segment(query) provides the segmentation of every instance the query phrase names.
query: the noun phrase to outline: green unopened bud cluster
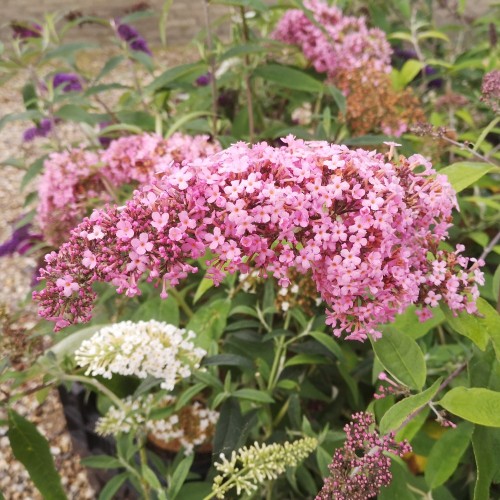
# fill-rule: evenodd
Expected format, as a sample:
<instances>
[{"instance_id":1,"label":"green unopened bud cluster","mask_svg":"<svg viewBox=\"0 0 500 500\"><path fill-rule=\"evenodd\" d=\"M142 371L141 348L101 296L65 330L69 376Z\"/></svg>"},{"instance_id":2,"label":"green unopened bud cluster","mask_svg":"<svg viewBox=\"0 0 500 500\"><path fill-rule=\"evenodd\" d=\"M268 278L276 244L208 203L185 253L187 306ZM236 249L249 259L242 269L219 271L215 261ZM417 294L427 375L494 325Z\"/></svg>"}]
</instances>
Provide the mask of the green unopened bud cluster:
<instances>
[{"instance_id":1,"label":"green unopened bud cluster","mask_svg":"<svg viewBox=\"0 0 500 500\"><path fill-rule=\"evenodd\" d=\"M214 478L212 490L216 498L222 499L229 489L235 488L238 495L242 492L249 494L256 490L258 486L268 480L273 480L285 472L287 467L295 467L311 453L317 446L317 440L311 437L307 437L291 443L287 442L283 443L261 444L255 442L253 446L240 448L237 452L233 451L229 460L221 453L222 462L216 462L214 466L220 474Z\"/></svg>"}]
</instances>

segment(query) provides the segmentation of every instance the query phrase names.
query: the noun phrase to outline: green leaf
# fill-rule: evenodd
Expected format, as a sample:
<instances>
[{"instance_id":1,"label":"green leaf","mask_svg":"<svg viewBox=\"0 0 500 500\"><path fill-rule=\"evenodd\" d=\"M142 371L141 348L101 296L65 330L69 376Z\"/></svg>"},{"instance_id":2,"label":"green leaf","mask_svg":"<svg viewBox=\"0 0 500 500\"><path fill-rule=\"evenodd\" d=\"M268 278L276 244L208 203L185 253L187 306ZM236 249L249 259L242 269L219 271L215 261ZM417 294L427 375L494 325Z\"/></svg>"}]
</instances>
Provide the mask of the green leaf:
<instances>
[{"instance_id":1,"label":"green leaf","mask_svg":"<svg viewBox=\"0 0 500 500\"><path fill-rule=\"evenodd\" d=\"M216 427L214 442L214 451L213 456L217 456L221 453L227 456L234 450L238 448L243 442L242 436L244 427L244 420L240 408L239 402L234 398L228 398L221 407L219 418Z\"/></svg>"},{"instance_id":2,"label":"green leaf","mask_svg":"<svg viewBox=\"0 0 500 500\"><path fill-rule=\"evenodd\" d=\"M235 354L225 353L218 355L212 356L204 359L202 363L203 366L237 366L243 368L255 369L253 361L243 356Z\"/></svg>"},{"instance_id":3,"label":"green leaf","mask_svg":"<svg viewBox=\"0 0 500 500\"><path fill-rule=\"evenodd\" d=\"M433 446L428 457L425 472L425 479L430 488L434 489L443 484L448 480L455 471L459 464L461 458L469 446L474 427L471 423L466 422L461 424L454 429L445 431Z\"/></svg>"},{"instance_id":4,"label":"green leaf","mask_svg":"<svg viewBox=\"0 0 500 500\"><path fill-rule=\"evenodd\" d=\"M197 334L197 338L194 340L197 346L207 350L219 339L223 332L227 322L227 319L231 305L230 301L225 299L218 299L208 304L197 310L188 323L185 329L193 331Z\"/></svg>"},{"instance_id":5,"label":"green leaf","mask_svg":"<svg viewBox=\"0 0 500 500\"><path fill-rule=\"evenodd\" d=\"M412 304L404 313L397 315L392 324L396 329L404 333L408 336L414 339L417 339L423 336L436 326L444 322L445 318L443 313L440 308L433 308L432 311L433 317L421 323L415 312L416 308Z\"/></svg>"},{"instance_id":6,"label":"green leaf","mask_svg":"<svg viewBox=\"0 0 500 500\"><path fill-rule=\"evenodd\" d=\"M342 92L338 88L333 85L328 85L328 89L338 107L340 112L344 115L346 114L347 108L347 103L346 98Z\"/></svg>"},{"instance_id":7,"label":"green leaf","mask_svg":"<svg viewBox=\"0 0 500 500\"><path fill-rule=\"evenodd\" d=\"M254 44L248 43L250 44L235 45L225 52L219 57L221 62L227 59L235 57L240 57L244 55L255 54L264 52L265 50L263 46L259 44Z\"/></svg>"},{"instance_id":8,"label":"green leaf","mask_svg":"<svg viewBox=\"0 0 500 500\"><path fill-rule=\"evenodd\" d=\"M408 487L412 479L407 467L396 460L392 460L391 469L392 479L390 483L387 487L382 487L377 498L379 500L417 500L417 498L414 494ZM418 499L422 498L419 494Z\"/></svg>"},{"instance_id":9,"label":"green leaf","mask_svg":"<svg viewBox=\"0 0 500 500\"><path fill-rule=\"evenodd\" d=\"M232 396L242 399L246 399L262 403L274 403L274 399L267 393L256 389L244 388L245 389L240 389L234 392Z\"/></svg>"},{"instance_id":10,"label":"green leaf","mask_svg":"<svg viewBox=\"0 0 500 500\"><path fill-rule=\"evenodd\" d=\"M254 71L253 75L258 76L266 80L285 88L313 93L318 93L322 92L324 87L322 83L304 72L300 70L286 66L283 66L275 64L270 64L268 65L260 66Z\"/></svg>"},{"instance_id":11,"label":"green leaf","mask_svg":"<svg viewBox=\"0 0 500 500\"><path fill-rule=\"evenodd\" d=\"M418 34L418 38L419 40L431 38L436 39L440 39L445 41L448 42L450 41L446 34L436 30L427 30L429 31L422 32Z\"/></svg>"},{"instance_id":12,"label":"green leaf","mask_svg":"<svg viewBox=\"0 0 500 500\"><path fill-rule=\"evenodd\" d=\"M402 68L401 68L399 77L403 88L407 86L411 82L414 80L418 73L423 69L424 63L420 61L414 59L410 59L405 62Z\"/></svg>"},{"instance_id":13,"label":"green leaf","mask_svg":"<svg viewBox=\"0 0 500 500\"><path fill-rule=\"evenodd\" d=\"M330 360L324 356L315 354L299 354L292 357L285 363L285 367L300 365L313 365L328 364L332 364L331 360Z\"/></svg>"},{"instance_id":14,"label":"green leaf","mask_svg":"<svg viewBox=\"0 0 500 500\"><path fill-rule=\"evenodd\" d=\"M85 466L85 467L101 469L109 469L122 468L123 464L116 458L112 456L106 455L98 455L86 457L81 459L81 464Z\"/></svg>"},{"instance_id":15,"label":"green leaf","mask_svg":"<svg viewBox=\"0 0 500 500\"><path fill-rule=\"evenodd\" d=\"M42 495L45 500L64 500L67 498L62 488L59 474L57 473L47 440L40 434L35 425L30 422L10 408L8 412L9 429L7 433L13 453L16 459L20 461L28 471L31 479Z\"/></svg>"},{"instance_id":16,"label":"green leaf","mask_svg":"<svg viewBox=\"0 0 500 500\"><path fill-rule=\"evenodd\" d=\"M494 170L500 170L491 164L478 162L465 161L453 164L440 170L438 174L443 174L447 176L450 183L457 193L471 185L488 173Z\"/></svg>"},{"instance_id":17,"label":"green leaf","mask_svg":"<svg viewBox=\"0 0 500 500\"><path fill-rule=\"evenodd\" d=\"M154 490L158 491L162 490L162 487L160 482L156 475L153 471L148 465L143 463L141 469L141 474L142 476L145 480Z\"/></svg>"},{"instance_id":18,"label":"green leaf","mask_svg":"<svg viewBox=\"0 0 500 500\"><path fill-rule=\"evenodd\" d=\"M55 112L55 116L63 119L69 121L77 122L78 123L82 122L91 125L95 125L103 120L103 115L99 114L91 114L79 106L72 104L66 104L59 109Z\"/></svg>"},{"instance_id":19,"label":"green leaf","mask_svg":"<svg viewBox=\"0 0 500 500\"><path fill-rule=\"evenodd\" d=\"M112 71L114 69L125 59L123 55L118 55L108 59L95 79L95 82L97 82L102 78Z\"/></svg>"},{"instance_id":20,"label":"green leaf","mask_svg":"<svg viewBox=\"0 0 500 500\"><path fill-rule=\"evenodd\" d=\"M386 370L394 377L403 384L414 389L421 390L425 383L426 377L426 366L424 356L418 344L412 339L403 333L392 327L385 327L383 333L382 338L376 341L372 341L373 348L378 358Z\"/></svg>"},{"instance_id":21,"label":"green leaf","mask_svg":"<svg viewBox=\"0 0 500 500\"><path fill-rule=\"evenodd\" d=\"M478 348L484 351L491 335L494 340L495 348L500 348L500 333L495 332L494 328L498 314L494 310L487 302L480 298L477 301L478 310L483 317L463 312L456 316L446 307L441 307L444 313L448 324L458 333L470 339L476 344ZM495 315L491 314L492 310Z\"/></svg>"},{"instance_id":22,"label":"green leaf","mask_svg":"<svg viewBox=\"0 0 500 500\"><path fill-rule=\"evenodd\" d=\"M342 140L342 144L355 146L360 145L377 145L381 144L386 141L390 141L391 137L386 135L375 135L370 134L366 135L357 137L349 138Z\"/></svg>"},{"instance_id":23,"label":"green leaf","mask_svg":"<svg viewBox=\"0 0 500 500\"><path fill-rule=\"evenodd\" d=\"M35 110L26 111L17 113L11 113L3 116L0 120L0 130L8 123L13 121L28 120L32 120L41 119L43 116L39 111Z\"/></svg>"},{"instance_id":24,"label":"green leaf","mask_svg":"<svg viewBox=\"0 0 500 500\"><path fill-rule=\"evenodd\" d=\"M119 489L126 480L128 476L126 472L120 474L115 476L110 480L106 484L99 494L99 500L112 500Z\"/></svg>"},{"instance_id":25,"label":"green leaf","mask_svg":"<svg viewBox=\"0 0 500 500\"><path fill-rule=\"evenodd\" d=\"M200 282L197 288L195 295L193 299L193 304L195 304L205 293L207 291L213 287L214 287L214 283L212 279L203 278Z\"/></svg>"},{"instance_id":26,"label":"green leaf","mask_svg":"<svg viewBox=\"0 0 500 500\"><path fill-rule=\"evenodd\" d=\"M38 174L42 172L44 166L44 162L48 155L43 155L33 162L28 169L22 179L21 184L21 189L24 189L30 181L34 179Z\"/></svg>"},{"instance_id":27,"label":"green leaf","mask_svg":"<svg viewBox=\"0 0 500 500\"><path fill-rule=\"evenodd\" d=\"M333 339L331 335L322 332L314 331L309 333L309 335L319 342L325 347L336 357L340 360L344 358L343 352L337 342Z\"/></svg>"},{"instance_id":28,"label":"green leaf","mask_svg":"<svg viewBox=\"0 0 500 500\"><path fill-rule=\"evenodd\" d=\"M65 356L70 356L79 348L83 341L90 338L98 331L106 326L104 323L100 325L94 325L84 328L72 333L53 346L49 348L47 352L43 356L38 359L37 363L40 363L42 366L49 361L48 356L54 355L57 362L63 360Z\"/></svg>"},{"instance_id":29,"label":"green leaf","mask_svg":"<svg viewBox=\"0 0 500 500\"><path fill-rule=\"evenodd\" d=\"M436 380L433 385L421 393L408 397L397 403L393 406L385 413L380 422L380 430L382 434L386 434L391 431L399 429L402 425L408 416L421 408L429 402L435 396L439 389L442 379Z\"/></svg>"},{"instance_id":30,"label":"green leaf","mask_svg":"<svg viewBox=\"0 0 500 500\"><path fill-rule=\"evenodd\" d=\"M492 428L476 425L472 437L472 444L476 462L477 474L474 492L474 500L481 500L490 498L490 486L494 479L500 472L500 462L498 459L498 452L500 449L500 430Z\"/></svg>"},{"instance_id":31,"label":"green leaf","mask_svg":"<svg viewBox=\"0 0 500 500\"><path fill-rule=\"evenodd\" d=\"M148 85L143 89L147 93L153 93L162 88L166 87L187 76L206 70L206 65L199 63L190 63L192 64L181 65L167 70L156 78Z\"/></svg>"},{"instance_id":32,"label":"green leaf","mask_svg":"<svg viewBox=\"0 0 500 500\"><path fill-rule=\"evenodd\" d=\"M98 48L98 44L94 43L84 42L75 42L61 45L51 50L47 51L43 59L45 61L55 58L60 58L72 61L75 53L84 50L93 49Z\"/></svg>"},{"instance_id":33,"label":"green leaf","mask_svg":"<svg viewBox=\"0 0 500 500\"><path fill-rule=\"evenodd\" d=\"M180 317L179 308L177 302L173 296L169 295L166 299L163 299L158 295L152 297L148 297L146 301L140 305L133 315L133 319L137 321L141 320L145 321L153 319L158 321L162 321L177 326L179 325Z\"/></svg>"},{"instance_id":34,"label":"green leaf","mask_svg":"<svg viewBox=\"0 0 500 500\"><path fill-rule=\"evenodd\" d=\"M457 387L450 390L438 403L449 412L473 423L490 427L500 427L500 392L498 392L483 388L473 388Z\"/></svg>"},{"instance_id":35,"label":"green leaf","mask_svg":"<svg viewBox=\"0 0 500 500\"><path fill-rule=\"evenodd\" d=\"M177 399L175 407L175 411L177 411L187 404L191 399L202 391L208 386L204 383L196 383L184 391L182 393Z\"/></svg>"},{"instance_id":36,"label":"green leaf","mask_svg":"<svg viewBox=\"0 0 500 500\"><path fill-rule=\"evenodd\" d=\"M327 477L330 475L330 471L328 467L332 462L333 458L331 454L327 452L324 448L320 446L316 451L316 457L319 469L322 477Z\"/></svg>"},{"instance_id":37,"label":"green leaf","mask_svg":"<svg viewBox=\"0 0 500 500\"><path fill-rule=\"evenodd\" d=\"M181 488L185 481L188 475L194 459L194 454L190 454L192 455L187 456L179 463L174 472L171 479L169 488L167 492L169 500L174 500L180 492Z\"/></svg>"}]
</instances>

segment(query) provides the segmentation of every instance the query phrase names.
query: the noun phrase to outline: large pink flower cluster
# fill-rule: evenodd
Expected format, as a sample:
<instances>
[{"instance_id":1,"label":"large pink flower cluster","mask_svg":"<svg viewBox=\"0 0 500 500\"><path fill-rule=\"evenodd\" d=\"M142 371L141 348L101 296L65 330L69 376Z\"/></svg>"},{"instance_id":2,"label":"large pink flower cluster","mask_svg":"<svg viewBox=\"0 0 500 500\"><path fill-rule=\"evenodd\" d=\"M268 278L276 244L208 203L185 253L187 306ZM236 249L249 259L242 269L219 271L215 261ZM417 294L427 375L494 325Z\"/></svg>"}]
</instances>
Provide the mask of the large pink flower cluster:
<instances>
[{"instance_id":1,"label":"large pink flower cluster","mask_svg":"<svg viewBox=\"0 0 500 500\"><path fill-rule=\"evenodd\" d=\"M377 325L390 321L411 303L433 308L442 298L452 310L475 312L476 284L483 278L475 263L468 271L468 258L438 250L438 244L446 237L456 197L445 176L436 174L423 156L401 157L396 164L383 154L320 142L305 142L288 136L283 147L272 147L265 143L249 146L242 142L207 158L172 167L163 177L135 192L134 197L123 207L109 207L96 211L73 230L69 242L46 257L47 267L41 272L47 287L33 296L40 302L40 316L56 321L56 330L74 322L90 320L94 295L92 284L97 281L110 282L130 297L139 293L138 280L143 277L162 285L162 297L167 296L167 289L197 270L190 259L202 258L209 249L214 255L209 264L209 274L217 285L227 272L257 270L264 277L272 273L282 287L290 286L289 272L309 273L327 306L327 320L337 337L345 333L348 339L364 340L369 335L378 337Z\"/></svg>"},{"instance_id":2,"label":"large pink flower cluster","mask_svg":"<svg viewBox=\"0 0 500 500\"><path fill-rule=\"evenodd\" d=\"M59 153L52 153L44 163L44 172L39 185L38 222L44 234L45 240L54 245L58 245L65 241L69 235L69 231L79 223L91 208L113 200L113 191L123 185L133 182L141 184L152 182L156 175L156 171L163 165L167 166L173 162L177 163L190 162L197 158L204 157L220 150L219 143L209 142L208 135L191 136L177 133L166 139L156 134L144 134L125 137L112 141L107 150L94 153L79 148Z\"/></svg>"},{"instance_id":3,"label":"large pink flower cluster","mask_svg":"<svg viewBox=\"0 0 500 500\"><path fill-rule=\"evenodd\" d=\"M300 47L307 59L311 61L318 72L327 73L329 78L333 78L340 72L362 69L367 78L371 77L373 73L389 73L391 69L391 58L392 50L383 31L375 28L368 28L364 17L345 16L338 7L330 6L322 0L305 0L304 5L314 18L315 24L311 21L303 10L294 9L288 10L278 24L273 34L274 38Z\"/></svg>"}]
</instances>

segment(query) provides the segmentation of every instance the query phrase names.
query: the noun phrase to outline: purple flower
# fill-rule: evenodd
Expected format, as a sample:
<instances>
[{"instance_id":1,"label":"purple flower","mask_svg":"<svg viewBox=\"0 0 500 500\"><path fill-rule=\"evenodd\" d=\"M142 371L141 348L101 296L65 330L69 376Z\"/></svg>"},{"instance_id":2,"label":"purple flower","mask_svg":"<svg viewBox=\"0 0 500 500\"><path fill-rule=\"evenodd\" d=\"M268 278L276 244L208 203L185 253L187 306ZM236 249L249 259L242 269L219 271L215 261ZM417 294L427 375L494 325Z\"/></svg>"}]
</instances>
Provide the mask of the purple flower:
<instances>
[{"instance_id":1,"label":"purple flower","mask_svg":"<svg viewBox=\"0 0 500 500\"><path fill-rule=\"evenodd\" d=\"M135 51L143 52L151 56L152 54L149 48L145 39L141 37L138 37L129 44L130 48Z\"/></svg>"},{"instance_id":2,"label":"purple flower","mask_svg":"<svg viewBox=\"0 0 500 500\"><path fill-rule=\"evenodd\" d=\"M128 42L137 38L140 36L138 32L132 26L125 24L120 24L117 29L118 34L121 39Z\"/></svg>"},{"instance_id":3,"label":"purple flower","mask_svg":"<svg viewBox=\"0 0 500 500\"><path fill-rule=\"evenodd\" d=\"M196 79L196 85L201 86L206 86L211 82L212 78L212 73L210 72L208 72L200 76Z\"/></svg>"},{"instance_id":4,"label":"purple flower","mask_svg":"<svg viewBox=\"0 0 500 500\"><path fill-rule=\"evenodd\" d=\"M26 24L14 21L10 25L13 32L13 37L17 39L39 38L41 37L42 27L36 23Z\"/></svg>"},{"instance_id":5,"label":"purple flower","mask_svg":"<svg viewBox=\"0 0 500 500\"><path fill-rule=\"evenodd\" d=\"M14 231L10 239L0 245L0 257L11 255L16 252L22 255L28 251L33 246L34 242L42 239L41 235L30 233L31 224L27 224L20 227Z\"/></svg>"},{"instance_id":6,"label":"purple flower","mask_svg":"<svg viewBox=\"0 0 500 500\"><path fill-rule=\"evenodd\" d=\"M151 56L152 54L148 46L146 41L138 32L135 28L127 24L119 24L117 30L118 35L120 38L128 43L131 50L145 53Z\"/></svg>"},{"instance_id":7,"label":"purple flower","mask_svg":"<svg viewBox=\"0 0 500 500\"><path fill-rule=\"evenodd\" d=\"M33 141L36 137L47 137L51 130L52 130L53 124L50 119L44 118L40 122L37 126L26 129L23 134L23 142L29 142Z\"/></svg>"},{"instance_id":8,"label":"purple flower","mask_svg":"<svg viewBox=\"0 0 500 500\"><path fill-rule=\"evenodd\" d=\"M73 73L58 73L54 75L53 84L54 88L62 86L62 92L77 91L81 91L82 89L81 79L77 74Z\"/></svg>"},{"instance_id":9,"label":"purple flower","mask_svg":"<svg viewBox=\"0 0 500 500\"><path fill-rule=\"evenodd\" d=\"M111 142L113 138L103 135L99 135L98 138L99 143L100 143L103 148L107 148ZM103 122L99 123L99 129L102 130L112 124L112 122Z\"/></svg>"},{"instance_id":10,"label":"purple flower","mask_svg":"<svg viewBox=\"0 0 500 500\"><path fill-rule=\"evenodd\" d=\"M394 57L396 57L404 61L406 61L410 59L416 59L418 58L417 54L414 50L408 49L396 48L393 53Z\"/></svg>"}]
</instances>

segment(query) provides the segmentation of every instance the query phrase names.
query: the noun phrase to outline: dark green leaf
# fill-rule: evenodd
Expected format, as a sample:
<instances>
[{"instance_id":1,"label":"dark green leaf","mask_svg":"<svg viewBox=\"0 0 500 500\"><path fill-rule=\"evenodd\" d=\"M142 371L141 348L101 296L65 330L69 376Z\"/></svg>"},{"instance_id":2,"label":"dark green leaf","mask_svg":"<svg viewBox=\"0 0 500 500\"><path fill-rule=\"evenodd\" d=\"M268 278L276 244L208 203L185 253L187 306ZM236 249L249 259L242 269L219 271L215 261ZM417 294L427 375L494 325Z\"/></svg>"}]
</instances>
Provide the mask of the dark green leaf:
<instances>
[{"instance_id":1,"label":"dark green leaf","mask_svg":"<svg viewBox=\"0 0 500 500\"><path fill-rule=\"evenodd\" d=\"M344 356L340 347L336 341L332 337L332 335L316 331L312 331L314 332L310 332L310 336L317 340L319 342L331 352L335 356L339 359L343 359Z\"/></svg>"},{"instance_id":2,"label":"dark green leaf","mask_svg":"<svg viewBox=\"0 0 500 500\"><path fill-rule=\"evenodd\" d=\"M127 473L125 472L115 476L109 481L106 484L99 494L99 500L112 500L117 492L120 488L127 478Z\"/></svg>"},{"instance_id":3,"label":"dark green leaf","mask_svg":"<svg viewBox=\"0 0 500 500\"><path fill-rule=\"evenodd\" d=\"M95 82L97 82L102 78L105 76L115 68L125 59L123 55L119 55L110 58L106 62L99 73L95 80Z\"/></svg>"},{"instance_id":4,"label":"dark green leaf","mask_svg":"<svg viewBox=\"0 0 500 500\"><path fill-rule=\"evenodd\" d=\"M177 399L175 407L175 411L180 409L188 403L191 399L202 391L208 386L204 383L196 383L184 391L182 393Z\"/></svg>"},{"instance_id":5,"label":"dark green leaf","mask_svg":"<svg viewBox=\"0 0 500 500\"><path fill-rule=\"evenodd\" d=\"M274 399L266 392L254 389L247 388L243 388L236 391L232 394L235 397L242 399L246 399L262 403L274 403Z\"/></svg>"},{"instance_id":6,"label":"dark green leaf","mask_svg":"<svg viewBox=\"0 0 500 500\"><path fill-rule=\"evenodd\" d=\"M145 92L152 93L177 81L182 78L184 78L189 75L193 75L202 71L206 70L206 65L201 63L192 63L189 64L177 66L167 70L156 78L148 85L144 89Z\"/></svg>"},{"instance_id":7,"label":"dark green leaf","mask_svg":"<svg viewBox=\"0 0 500 500\"><path fill-rule=\"evenodd\" d=\"M324 356L320 355L312 354L299 354L292 357L285 363L285 367L300 365L309 365L332 364L333 362L329 359Z\"/></svg>"},{"instance_id":8,"label":"dark green leaf","mask_svg":"<svg viewBox=\"0 0 500 500\"><path fill-rule=\"evenodd\" d=\"M85 466L90 468L105 469L114 469L123 467L123 464L116 458L112 456L104 455L97 455L95 456L89 456L81 459L81 463Z\"/></svg>"},{"instance_id":9,"label":"dark green leaf","mask_svg":"<svg viewBox=\"0 0 500 500\"><path fill-rule=\"evenodd\" d=\"M188 475L194 459L194 454L191 454L183 459L176 468L173 474L170 482L170 486L167 492L169 500L174 500L179 493Z\"/></svg>"},{"instance_id":10,"label":"dark green leaf","mask_svg":"<svg viewBox=\"0 0 500 500\"><path fill-rule=\"evenodd\" d=\"M15 458L21 462L27 470L31 479L42 495L45 500L65 500L66 496L62 488L59 474L57 473L47 440L40 434L35 425L30 422L10 408L8 411L9 429L7 433L11 446Z\"/></svg>"},{"instance_id":11,"label":"dark green leaf","mask_svg":"<svg viewBox=\"0 0 500 500\"><path fill-rule=\"evenodd\" d=\"M235 354L228 354L222 354L209 357L203 360L203 366L237 366L243 368L247 368L251 369L255 368L254 363L249 359L243 356Z\"/></svg>"}]
</instances>

